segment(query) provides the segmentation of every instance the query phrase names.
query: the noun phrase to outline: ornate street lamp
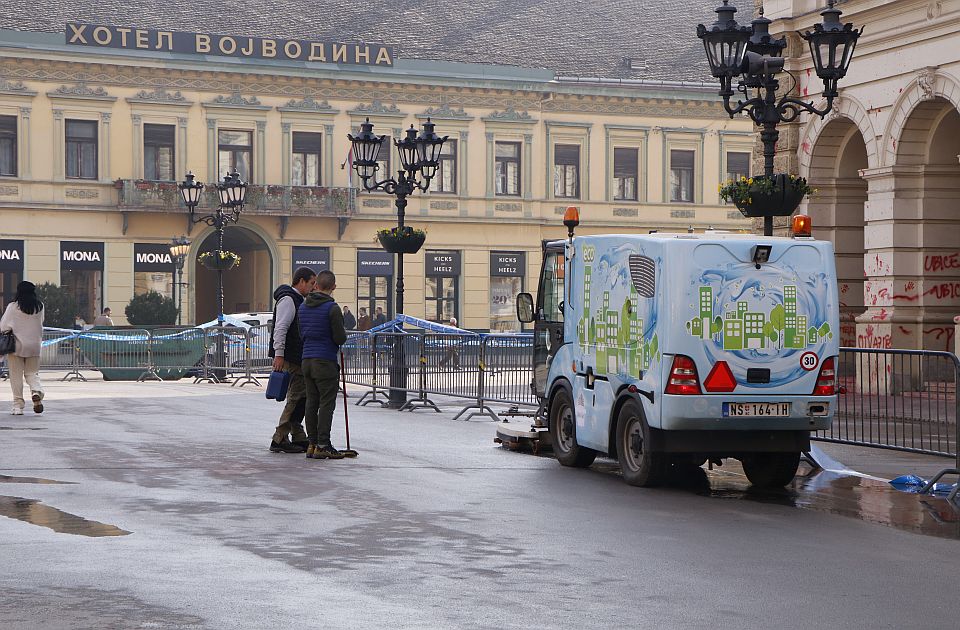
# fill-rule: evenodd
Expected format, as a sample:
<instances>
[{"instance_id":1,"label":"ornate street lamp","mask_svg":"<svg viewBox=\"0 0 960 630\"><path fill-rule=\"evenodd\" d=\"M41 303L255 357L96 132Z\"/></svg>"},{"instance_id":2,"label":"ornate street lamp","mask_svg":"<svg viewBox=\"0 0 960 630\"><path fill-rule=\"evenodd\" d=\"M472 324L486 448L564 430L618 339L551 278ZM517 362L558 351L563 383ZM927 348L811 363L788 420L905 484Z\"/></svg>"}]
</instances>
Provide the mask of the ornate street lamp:
<instances>
[{"instance_id":1,"label":"ornate street lamp","mask_svg":"<svg viewBox=\"0 0 960 630\"><path fill-rule=\"evenodd\" d=\"M427 191L439 165L439 154L447 136L440 137L434 131L435 126L428 117L419 134L412 123L402 140L394 139L394 144L399 155L401 167L396 176L380 181L376 181L376 171L380 168L376 158L386 137L373 134L373 125L367 117L356 136L347 134L352 144L355 170L361 180L365 191L381 190L395 196L398 224L397 235L404 235L404 222L408 196L418 190ZM393 364L391 370L391 405L397 406L405 400L406 395L402 388L406 380L404 369L402 339L397 337L393 355ZM403 251L397 251L397 268L395 312L399 314L404 312L404 282Z\"/></svg>"},{"instance_id":2,"label":"ornate street lamp","mask_svg":"<svg viewBox=\"0 0 960 630\"><path fill-rule=\"evenodd\" d=\"M745 113L762 129L761 137L764 147L764 175L774 177L774 159L779 133L777 125L794 121L804 111L823 117L831 111L834 99L838 97L837 84L847 73L856 43L863 30L840 22L841 11L835 8L835 0L828 0L828 7L822 12L823 22L814 26L814 30L799 35L809 43L817 76L823 81L826 104L821 110L811 103L787 95L776 97L780 85L777 75L784 71L785 59L781 56L786 44L785 38L774 39L769 33L770 20L764 17L762 8L749 27L739 25L734 18L737 8L729 5L729 0L723 0L723 4L716 9L718 20L709 27L698 25L697 35L703 42L712 75L720 81L720 95L731 118L740 113ZM771 237L773 230L773 214L765 214L764 219L764 234ZM736 88L744 97L731 104L734 95L733 80L740 77Z\"/></svg>"},{"instance_id":3,"label":"ornate street lamp","mask_svg":"<svg viewBox=\"0 0 960 630\"><path fill-rule=\"evenodd\" d=\"M223 179L215 185L219 202L215 212L197 217L196 211L205 184L195 181L194 173L188 172L183 182L178 185L184 203L188 209L191 223L203 223L214 228L218 236L217 259L222 260L224 230L229 223L237 223L244 206L247 184L240 179L238 172L234 168L233 172L228 172ZM218 279L218 325L222 327L224 323L224 306L223 273L222 265L218 265L217 271Z\"/></svg>"},{"instance_id":4,"label":"ornate street lamp","mask_svg":"<svg viewBox=\"0 0 960 630\"><path fill-rule=\"evenodd\" d=\"M171 239L170 252L175 265L175 269L174 284L176 288L176 292L178 315L178 325L182 324L182 293L181 289L184 284L183 279L183 270L185 261L190 249L191 241L185 235Z\"/></svg>"}]
</instances>

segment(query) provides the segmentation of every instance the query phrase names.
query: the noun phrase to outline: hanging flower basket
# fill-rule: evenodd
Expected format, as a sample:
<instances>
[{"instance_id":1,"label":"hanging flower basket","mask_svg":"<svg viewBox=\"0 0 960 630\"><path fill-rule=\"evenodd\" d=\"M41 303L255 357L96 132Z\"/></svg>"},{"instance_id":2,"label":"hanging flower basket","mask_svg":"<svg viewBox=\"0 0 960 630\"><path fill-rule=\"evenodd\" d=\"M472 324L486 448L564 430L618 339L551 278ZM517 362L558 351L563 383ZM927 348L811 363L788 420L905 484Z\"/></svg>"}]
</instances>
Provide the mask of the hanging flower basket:
<instances>
[{"instance_id":1,"label":"hanging flower basket","mask_svg":"<svg viewBox=\"0 0 960 630\"><path fill-rule=\"evenodd\" d=\"M215 250L198 255L198 261L205 267L211 270L227 270L231 269L239 264L241 260L240 256L232 252Z\"/></svg>"},{"instance_id":2,"label":"hanging flower basket","mask_svg":"<svg viewBox=\"0 0 960 630\"><path fill-rule=\"evenodd\" d=\"M426 234L423 230L415 229L406 226L401 230L398 228L384 229L377 232L377 238L384 250L391 253L402 254L412 254L418 252L422 246L426 238Z\"/></svg>"},{"instance_id":3,"label":"hanging flower basket","mask_svg":"<svg viewBox=\"0 0 960 630\"><path fill-rule=\"evenodd\" d=\"M759 176L752 178L742 177L738 180L729 180L719 188L720 196L724 201L733 202L745 217L790 216L796 209L807 194L812 194L817 191L809 186L805 178L782 174L776 174L771 177Z\"/></svg>"}]
</instances>

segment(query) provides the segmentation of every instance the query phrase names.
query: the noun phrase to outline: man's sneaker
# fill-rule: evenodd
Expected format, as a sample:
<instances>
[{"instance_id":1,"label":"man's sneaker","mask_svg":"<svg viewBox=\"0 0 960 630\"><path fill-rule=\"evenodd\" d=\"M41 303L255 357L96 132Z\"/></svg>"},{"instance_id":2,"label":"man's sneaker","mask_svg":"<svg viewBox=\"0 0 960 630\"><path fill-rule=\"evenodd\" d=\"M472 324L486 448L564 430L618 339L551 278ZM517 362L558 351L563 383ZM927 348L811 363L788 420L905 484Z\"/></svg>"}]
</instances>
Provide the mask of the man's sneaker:
<instances>
[{"instance_id":1,"label":"man's sneaker","mask_svg":"<svg viewBox=\"0 0 960 630\"><path fill-rule=\"evenodd\" d=\"M32 395L33 409L36 414L40 414L44 412L44 407L42 403L43 397L42 392L34 392Z\"/></svg>"},{"instance_id":2,"label":"man's sneaker","mask_svg":"<svg viewBox=\"0 0 960 630\"><path fill-rule=\"evenodd\" d=\"M315 445L311 444L308 443L308 444L306 452L306 458L310 459L314 458L315 449L316 449Z\"/></svg>"},{"instance_id":3,"label":"man's sneaker","mask_svg":"<svg viewBox=\"0 0 960 630\"><path fill-rule=\"evenodd\" d=\"M11 411L11 415L23 415L23 409L19 407L13 407Z\"/></svg>"},{"instance_id":4,"label":"man's sneaker","mask_svg":"<svg viewBox=\"0 0 960 630\"><path fill-rule=\"evenodd\" d=\"M302 440L292 440L291 443L301 449L303 449L298 452L306 452L309 446L309 442L306 438Z\"/></svg>"},{"instance_id":5,"label":"man's sneaker","mask_svg":"<svg viewBox=\"0 0 960 630\"><path fill-rule=\"evenodd\" d=\"M323 447L316 447L313 457L316 459L343 459L345 456L331 445Z\"/></svg>"},{"instance_id":6,"label":"man's sneaker","mask_svg":"<svg viewBox=\"0 0 960 630\"><path fill-rule=\"evenodd\" d=\"M294 445L286 441L279 443L272 441L271 440L270 449L271 452L288 453L300 453L305 452Z\"/></svg>"}]
</instances>

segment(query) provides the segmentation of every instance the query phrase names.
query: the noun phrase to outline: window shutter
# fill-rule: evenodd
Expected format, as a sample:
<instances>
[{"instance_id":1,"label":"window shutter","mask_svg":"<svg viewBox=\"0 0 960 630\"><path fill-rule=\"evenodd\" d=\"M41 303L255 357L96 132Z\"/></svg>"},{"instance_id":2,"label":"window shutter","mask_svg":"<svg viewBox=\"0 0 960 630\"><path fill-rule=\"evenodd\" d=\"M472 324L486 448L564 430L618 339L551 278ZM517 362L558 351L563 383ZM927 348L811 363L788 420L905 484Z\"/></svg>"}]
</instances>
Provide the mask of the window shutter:
<instances>
[{"instance_id":1,"label":"window shutter","mask_svg":"<svg viewBox=\"0 0 960 630\"><path fill-rule=\"evenodd\" d=\"M322 149L322 134L318 133L302 132L293 132L293 153L321 153Z\"/></svg>"},{"instance_id":2,"label":"window shutter","mask_svg":"<svg viewBox=\"0 0 960 630\"><path fill-rule=\"evenodd\" d=\"M579 145L555 145L554 150L554 163L560 165L579 165L579 155L580 149Z\"/></svg>"},{"instance_id":3,"label":"window shutter","mask_svg":"<svg viewBox=\"0 0 960 630\"><path fill-rule=\"evenodd\" d=\"M635 177L638 172L638 150L633 148L614 148L614 177Z\"/></svg>"}]
</instances>

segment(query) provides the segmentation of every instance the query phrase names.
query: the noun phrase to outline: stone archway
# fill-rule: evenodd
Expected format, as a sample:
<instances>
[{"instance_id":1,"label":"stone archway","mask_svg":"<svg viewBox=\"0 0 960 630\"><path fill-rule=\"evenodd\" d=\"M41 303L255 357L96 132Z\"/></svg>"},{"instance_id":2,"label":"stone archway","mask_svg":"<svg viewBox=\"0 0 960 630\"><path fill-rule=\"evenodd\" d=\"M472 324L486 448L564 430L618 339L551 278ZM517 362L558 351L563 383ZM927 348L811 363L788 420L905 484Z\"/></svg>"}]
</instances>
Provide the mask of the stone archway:
<instances>
[{"instance_id":1,"label":"stone archway","mask_svg":"<svg viewBox=\"0 0 960 630\"><path fill-rule=\"evenodd\" d=\"M240 266L224 273L224 309L226 314L272 310L273 281L275 262L271 247L261 235L243 225L227 226L224 236L224 249L238 254L241 258ZM217 318L217 273L205 268L194 260L193 290L195 309L195 321L200 324ZM217 233L211 230L202 240L196 250L197 255L217 248Z\"/></svg>"},{"instance_id":2,"label":"stone archway","mask_svg":"<svg viewBox=\"0 0 960 630\"><path fill-rule=\"evenodd\" d=\"M808 199L806 212L812 217L815 237L833 242L836 254L836 264L841 306L841 346L856 346L856 318L864 312L864 233L865 221L864 207L867 201L867 183L861 178L861 172L868 167L867 145L858 126L849 118L835 116L822 126L810 153L806 175L809 182L818 192Z\"/></svg>"}]
</instances>

